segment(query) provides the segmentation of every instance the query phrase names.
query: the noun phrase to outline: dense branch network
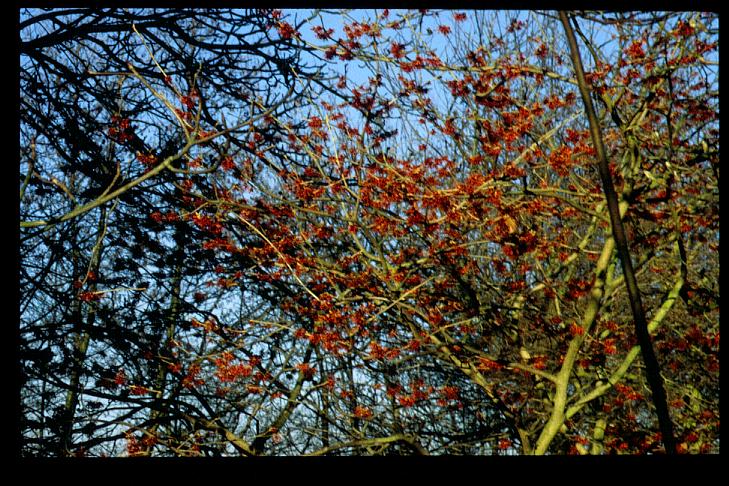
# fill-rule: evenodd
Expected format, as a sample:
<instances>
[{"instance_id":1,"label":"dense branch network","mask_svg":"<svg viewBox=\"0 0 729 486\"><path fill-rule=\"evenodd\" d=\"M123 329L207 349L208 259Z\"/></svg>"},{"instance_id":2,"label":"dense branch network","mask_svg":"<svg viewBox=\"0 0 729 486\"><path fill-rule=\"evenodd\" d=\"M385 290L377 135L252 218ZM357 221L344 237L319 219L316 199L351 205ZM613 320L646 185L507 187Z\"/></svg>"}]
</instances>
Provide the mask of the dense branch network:
<instances>
[{"instance_id":1,"label":"dense branch network","mask_svg":"<svg viewBox=\"0 0 729 486\"><path fill-rule=\"evenodd\" d=\"M631 305L601 184L590 125L579 102L579 85L589 84L627 239L635 277L662 375L679 453L718 451L718 93L716 15L690 12L663 15L586 13L576 18L584 53L584 80L573 74L568 45L556 14L541 12L366 11L330 12L57 9L24 11L21 17L21 274L22 443L25 455L225 455L654 453L663 447L632 327Z\"/></svg>"}]
</instances>

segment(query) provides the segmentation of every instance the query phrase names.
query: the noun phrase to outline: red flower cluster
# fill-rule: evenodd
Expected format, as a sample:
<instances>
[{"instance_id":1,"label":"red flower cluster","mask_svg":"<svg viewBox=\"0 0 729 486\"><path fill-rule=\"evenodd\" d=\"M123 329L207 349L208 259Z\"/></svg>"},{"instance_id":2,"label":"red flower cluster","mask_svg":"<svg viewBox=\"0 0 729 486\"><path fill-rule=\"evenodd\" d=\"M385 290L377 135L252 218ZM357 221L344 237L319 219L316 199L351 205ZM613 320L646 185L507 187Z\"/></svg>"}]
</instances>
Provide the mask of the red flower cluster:
<instances>
[{"instance_id":1,"label":"red flower cluster","mask_svg":"<svg viewBox=\"0 0 729 486\"><path fill-rule=\"evenodd\" d=\"M214 234L220 234L222 231L222 225L218 222L211 218L210 216L201 214L197 212L190 216L192 220L199 228Z\"/></svg>"},{"instance_id":2,"label":"red flower cluster","mask_svg":"<svg viewBox=\"0 0 729 486\"><path fill-rule=\"evenodd\" d=\"M84 292L80 292L78 295L79 300L82 302L86 302L99 301L101 298L101 294L97 292L86 291Z\"/></svg>"},{"instance_id":3,"label":"red flower cluster","mask_svg":"<svg viewBox=\"0 0 729 486\"><path fill-rule=\"evenodd\" d=\"M132 385L129 387L131 395L145 395L150 393L149 389L145 387L137 385Z\"/></svg>"},{"instance_id":4,"label":"red flower cluster","mask_svg":"<svg viewBox=\"0 0 729 486\"><path fill-rule=\"evenodd\" d=\"M499 370L503 367L501 364L495 361L488 358L483 357L479 357L477 368L480 371L493 371Z\"/></svg>"},{"instance_id":5,"label":"red flower cluster","mask_svg":"<svg viewBox=\"0 0 729 486\"><path fill-rule=\"evenodd\" d=\"M627 47L625 52L628 57L632 60L636 60L645 57L645 52L643 49L641 40L637 40L633 42Z\"/></svg>"},{"instance_id":6,"label":"red flower cluster","mask_svg":"<svg viewBox=\"0 0 729 486\"><path fill-rule=\"evenodd\" d=\"M198 377L199 373L201 372L201 368L199 364L192 364L188 369L187 373L182 381L182 386L185 388L190 389L203 384L204 380Z\"/></svg>"},{"instance_id":7,"label":"red flower cluster","mask_svg":"<svg viewBox=\"0 0 729 486\"><path fill-rule=\"evenodd\" d=\"M327 39L331 38L332 34L334 33L334 29L324 29L323 27L319 26L314 26L312 29L318 39L326 40Z\"/></svg>"},{"instance_id":8,"label":"red flower cluster","mask_svg":"<svg viewBox=\"0 0 729 486\"><path fill-rule=\"evenodd\" d=\"M690 25L690 23L682 20L680 20L677 24L675 28L672 32L673 35L678 38L683 38L691 36L695 32L695 28Z\"/></svg>"},{"instance_id":9,"label":"red flower cluster","mask_svg":"<svg viewBox=\"0 0 729 486\"><path fill-rule=\"evenodd\" d=\"M109 137L113 140L120 143L126 142L132 139L134 135L134 130L129 119L118 115L112 115L111 120L112 125L108 130Z\"/></svg>"},{"instance_id":10,"label":"red flower cluster","mask_svg":"<svg viewBox=\"0 0 729 486\"><path fill-rule=\"evenodd\" d=\"M459 396L459 388L456 386L444 386L441 390L441 392L444 398L448 400L458 400Z\"/></svg>"},{"instance_id":11,"label":"red flower cluster","mask_svg":"<svg viewBox=\"0 0 729 486\"><path fill-rule=\"evenodd\" d=\"M143 165L150 167L156 165L158 161L158 157L153 154L144 154L140 152L137 152L136 157Z\"/></svg>"},{"instance_id":12,"label":"red flower cluster","mask_svg":"<svg viewBox=\"0 0 729 486\"><path fill-rule=\"evenodd\" d=\"M304 376L307 379L311 379L315 376L316 369L312 367L307 363L302 363L297 365L296 364L296 369L300 371Z\"/></svg>"},{"instance_id":13,"label":"red flower cluster","mask_svg":"<svg viewBox=\"0 0 729 486\"><path fill-rule=\"evenodd\" d=\"M549 165L554 169L557 174L563 177L567 176L573 163L572 158L572 151L569 147L561 146L551 152L548 161Z\"/></svg>"},{"instance_id":14,"label":"red flower cluster","mask_svg":"<svg viewBox=\"0 0 729 486\"><path fill-rule=\"evenodd\" d=\"M376 360L391 360L396 358L400 353L399 349L382 346L376 342L370 342L370 351L369 358Z\"/></svg>"},{"instance_id":15,"label":"red flower cluster","mask_svg":"<svg viewBox=\"0 0 729 486\"><path fill-rule=\"evenodd\" d=\"M520 30L526 26L526 23L520 20L514 20L512 21L507 29L507 32L511 33Z\"/></svg>"},{"instance_id":16,"label":"red flower cluster","mask_svg":"<svg viewBox=\"0 0 729 486\"><path fill-rule=\"evenodd\" d=\"M618 394L622 396L624 399L633 401L637 400L641 400L644 398L643 395L637 392L630 387L621 383L617 383L614 387Z\"/></svg>"},{"instance_id":17,"label":"red flower cluster","mask_svg":"<svg viewBox=\"0 0 729 486\"><path fill-rule=\"evenodd\" d=\"M568 289L566 296L571 299L577 299L582 297L587 294L591 286L591 282L586 280L572 279L567 283Z\"/></svg>"},{"instance_id":18,"label":"red flower cluster","mask_svg":"<svg viewBox=\"0 0 729 486\"><path fill-rule=\"evenodd\" d=\"M584 334L584 328L575 322L573 322L570 326L570 333L575 336Z\"/></svg>"},{"instance_id":19,"label":"red flower cluster","mask_svg":"<svg viewBox=\"0 0 729 486\"><path fill-rule=\"evenodd\" d=\"M224 352L220 357L215 359L214 362L217 369L216 374L217 378L222 382L233 382L251 375L252 371L252 367L250 365L239 363L233 364L234 356L229 352Z\"/></svg>"},{"instance_id":20,"label":"red flower cluster","mask_svg":"<svg viewBox=\"0 0 729 486\"><path fill-rule=\"evenodd\" d=\"M369 408L362 406L356 406L354 411L354 415L359 418L368 419L369 419L373 416L373 412Z\"/></svg>"},{"instance_id":21,"label":"red flower cluster","mask_svg":"<svg viewBox=\"0 0 729 486\"><path fill-rule=\"evenodd\" d=\"M402 396L398 397L398 401L401 406L406 407L411 407L415 405L416 401L415 397L411 395L404 395L406 396Z\"/></svg>"},{"instance_id":22,"label":"red flower cluster","mask_svg":"<svg viewBox=\"0 0 729 486\"><path fill-rule=\"evenodd\" d=\"M127 455L131 457L139 455L143 452L144 447L136 438L130 431L125 434L126 444Z\"/></svg>"},{"instance_id":23,"label":"red flower cluster","mask_svg":"<svg viewBox=\"0 0 729 486\"><path fill-rule=\"evenodd\" d=\"M511 440L507 439L500 439L497 443L497 448L500 450L505 450L511 447L513 445L512 444Z\"/></svg>"},{"instance_id":24,"label":"red flower cluster","mask_svg":"<svg viewBox=\"0 0 729 486\"><path fill-rule=\"evenodd\" d=\"M158 223L165 222L173 222L179 220L179 215L173 211L168 211L165 215L159 211L155 211L149 214L149 218Z\"/></svg>"},{"instance_id":25,"label":"red flower cluster","mask_svg":"<svg viewBox=\"0 0 729 486\"><path fill-rule=\"evenodd\" d=\"M181 104L189 110L192 110L195 106L195 100L193 96L184 95L179 98L181 99L180 100Z\"/></svg>"},{"instance_id":26,"label":"red flower cluster","mask_svg":"<svg viewBox=\"0 0 729 486\"><path fill-rule=\"evenodd\" d=\"M405 46L402 44L393 42L390 47L390 52L393 56L396 59L400 59L404 57L405 55Z\"/></svg>"},{"instance_id":27,"label":"red flower cluster","mask_svg":"<svg viewBox=\"0 0 729 486\"><path fill-rule=\"evenodd\" d=\"M126 383L127 379L125 373L123 369L119 369L115 376L114 381L114 383L118 386L122 386Z\"/></svg>"},{"instance_id":28,"label":"red flower cluster","mask_svg":"<svg viewBox=\"0 0 729 486\"><path fill-rule=\"evenodd\" d=\"M277 26L278 31L280 36L285 39L289 39L293 37L298 37L298 33L289 23L285 22L279 22Z\"/></svg>"},{"instance_id":29,"label":"red flower cluster","mask_svg":"<svg viewBox=\"0 0 729 486\"><path fill-rule=\"evenodd\" d=\"M379 30L375 28L374 30L371 24L356 22L356 21L351 24L344 25L343 30L344 28L345 33L350 41L354 41L367 34L375 37L379 35Z\"/></svg>"}]
</instances>

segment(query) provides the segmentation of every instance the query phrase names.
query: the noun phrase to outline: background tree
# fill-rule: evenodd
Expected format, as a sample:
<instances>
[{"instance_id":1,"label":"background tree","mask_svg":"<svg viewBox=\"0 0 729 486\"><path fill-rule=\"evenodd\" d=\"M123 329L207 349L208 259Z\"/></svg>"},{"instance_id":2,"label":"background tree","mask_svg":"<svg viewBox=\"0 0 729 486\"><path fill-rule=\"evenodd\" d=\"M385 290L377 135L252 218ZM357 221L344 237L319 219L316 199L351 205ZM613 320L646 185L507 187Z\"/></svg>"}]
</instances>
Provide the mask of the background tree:
<instances>
[{"instance_id":1,"label":"background tree","mask_svg":"<svg viewBox=\"0 0 729 486\"><path fill-rule=\"evenodd\" d=\"M227 121L229 149L204 163L230 170L231 159L251 151L241 139L261 112L251 101L260 100L272 114L289 111L301 93L289 88L293 71L309 76L294 39L282 34L279 11L234 11L73 9L21 10L21 150L21 354L24 375L22 440L27 454L120 453L118 438L131 429L130 440L154 443L160 426L170 438L161 450L181 454L196 444L181 445L200 426L184 422L185 412L203 418L217 415L217 410L198 410L209 399L182 392L195 381L188 366L175 361L173 343L189 333L191 315L205 320L249 314L251 308L265 314L265 300L242 292L239 307L229 298L219 307L221 292L207 285L216 267L215 252L190 243L218 230L203 218L188 190L204 162L196 159L195 148L210 132L218 134ZM257 136L273 139L277 127L261 126Z\"/></svg>"}]
</instances>

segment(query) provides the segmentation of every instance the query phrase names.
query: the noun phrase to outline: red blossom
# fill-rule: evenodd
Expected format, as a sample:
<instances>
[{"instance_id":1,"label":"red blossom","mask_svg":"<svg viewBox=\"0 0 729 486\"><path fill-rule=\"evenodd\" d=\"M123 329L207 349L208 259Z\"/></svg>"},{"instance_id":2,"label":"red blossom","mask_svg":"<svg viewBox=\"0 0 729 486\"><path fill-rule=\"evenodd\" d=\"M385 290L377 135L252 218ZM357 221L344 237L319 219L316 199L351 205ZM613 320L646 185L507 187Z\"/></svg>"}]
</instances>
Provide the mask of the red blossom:
<instances>
[{"instance_id":1,"label":"red blossom","mask_svg":"<svg viewBox=\"0 0 729 486\"><path fill-rule=\"evenodd\" d=\"M631 388L630 386L619 383L617 383L614 387L618 394L622 396L624 399L634 401L643 399L642 395Z\"/></svg>"},{"instance_id":2,"label":"red blossom","mask_svg":"<svg viewBox=\"0 0 729 486\"><path fill-rule=\"evenodd\" d=\"M569 175L569 169L573 163L572 158L572 150L565 146L561 146L551 152L548 161L549 165L554 169L557 174L563 177Z\"/></svg>"},{"instance_id":3,"label":"red blossom","mask_svg":"<svg viewBox=\"0 0 729 486\"><path fill-rule=\"evenodd\" d=\"M467 83L462 80L453 80L445 82L449 88L451 92L452 96L456 97L457 96L461 97L466 96L470 93L470 90Z\"/></svg>"},{"instance_id":4,"label":"red blossom","mask_svg":"<svg viewBox=\"0 0 729 486\"><path fill-rule=\"evenodd\" d=\"M139 151L136 155L137 160L146 166L153 166L157 164L158 163L158 159L156 155L152 154L144 154L140 152Z\"/></svg>"},{"instance_id":5,"label":"red blossom","mask_svg":"<svg viewBox=\"0 0 729 486\"><path fill-rule=\"evenodd\" d=\"M322 120L318 117L314 116L309 119L307 123L310 128L317 129L322 127Z\"/></svg>"},{"instance_id":6,"label":"red blossom","mask_svg":"<svg viewBox=\"0 0 729 486\"><path fill-rule=\"evenodd\" d=\"M632 60L639 59L645 57L645 52L642 46L642 41L638 40L632 42L630 46L625 51L627 56Z\"/></svg>"},{"instance_id":7,"label":"red blossom","mask_svg":"<svg viewBox=\"0 0 729 486\"><path fill-rule=\"evenodd\" d=\"M578 324L574 322L570 325L570 333L576 336L585 334L584 333L584 328Z\"/></svg>"},{"instance_id":8,"label":"red blossom","mask_svg":"<svg viewBox=\"0 0 729 486\"><path fill-rule=\"evenodd\" d=\"M373 412L369 408L362 406L356 406L354 411L354 415L359 418L368 419L369 419L373 416Z\"/></svg>"},{"instance_id":9,"label":"red blossom","mask_svg":"<svg viewBox=\"0 0 729 486\"><path fill-rule=\"evenodd\" d=\"M129 119L118 115L112 115L111 120L111 125L108 130L108 134L111 139L117 142L122 143L131 140L134 136L134 130Z\"/></svg>"},{"instance_id":10,"label":"red blossom","mask_svg":"<svg viewBox=\"0 0 729 486\"><path fill-rule=\"evenodd\" d=\"M460 390L457 386L444 386L441 390L443 397L447 400L456 400L459 398L459 394Z\"/></svg>"},{"instance_id":11,"label":"red blossom","mask_svg":"<svg viewBox=\"0 0 729 486\"><path fill-rule=\"evenodd\" d=\"M578 279L573 279L567 282L568 290L566 296L571 299L578 299L586 295L590 289L591 285L590 281Z\"/></svg>"},{"instance_id":12,"label":"red blossom","mask_svg":"<svg viewBox=\"0 0 729 486\"><path fill-rule=\"evenodd\" d=\"M685 441L689 443L693 443L698 441L699 439L699 435L694 431L690 431L685 437Z\"/></svg>"},{"instance_id":13,"label":"red blossom","mask_svg":"<svg viewBox=\"0 0 729 486\"><path fill-rule=\"evenodd\" d=\"M553 110L562 106L564 106L564 104L562 100L559 96L555 95L551 95L545 99L544 103L549 109Z\"/></svg>"},{"instance_id":14,"label":"red blossom","mask_svg":"<svg viewBox=\"0 0 729 486\"><path fill-rule=\"evenodd\" d=\"M457 134L457 129L453 122L453 118L447 118L442 129L442 133L449 136L453 136Z\"/></svg>"},{"instance_id":15,"label":"red blossom","mask_svg":"<svg viewBox=\"0 0 729 486\"><path fill-rule=\"evenodd\" d=\"M683 38L688 37L694 34L695 28L690 25L690 23L683 20L679 20L675 28L672 32L673 35L678 38Z\"/></svg>"},{"instance_id":16,"label":"red blossom","mask_svg":"<svg viewBox=\"0 0 729 486\"><path fill-rule=\"evenodd\" d=\"M507 29L507 32L512 33L520 30L526 26L526 23L520 20L513 20L512 21Z\"/></svg>"},{"instance_id":17,"label":"red blossom","mask_svg":"<svg viewBox=\"0 0 729 486\"><path fill-rule=\"evenodd\" d=\"M152 391L145 387L136 385L131 385L129 388L131 394L134 395L145 395L151 393L151 392Z\"/></svg>"},{"instance_id":18,"label":"red blossom","mask_svg":"<svg viewBox=\"0 0 729 486\"><path fill-rule=\"evenodd\" d=\"M232 364L233 357L231 353L225 352L222 356L214 360L214 362L217 368L216 375L221 382L233 382L251 375L252 371L252 367L248 364L236 363Z\"/></svg>"},{"instance_id":19,"label":"red blossom","mask_svg":"<svg viewBox=\"0 0 729 486\"><path fill-rule=\"evenodd\" d=\"M530 365L534 368L538 370L543 370L547 368L547 357L545 356L534 356L530 362Z\"/></svg>"},{"instance_id":20,"label":"red blossom","mask_svg":"<svg viewBox=\"0 0 729 486\"><path fill-rule=\"evenodd\" d=\"M115 385L121 386L125 385L127 380L125 373L123 369L119 369L115 376L114 381Z\"/></svg>"},{"instance_id":21,"label":"red blossom","mask_svg":"<svg viewBox=\"0 0 729 486\"><path fill-rule=\"evenodd\" d=\"M246 386L246 390L248 393L255 394L260 394L263 390L262 386L251 384L247 384Z\"/></svg>"},{"instance_id":22,"label":"red blossom","mask_svg":"<svg viewBox=\"0 0 729 486\"><path fill-rule=\"evenodd\" d=\"M221 164L221 168L226 171L230 171L234 169L235 167L235 163L233 157L229 156L226 156L222 159Z\"/></svg>"},{"instance_id":23,"label":"red blossom","mask_svg":"<svg viewBox=\"0 0 729 486\"><path fill-rule=\"evenodd\" d=\"M481 371L487 371L500 370L503 366L499 363L493 360L484 357L480 357L479 362L477 368Z\"/></svg>"},{"instance_id":24,"label":"red blossom","mask_svg":"<svg viewBox=\"0 0 729 486\"><path fill-rule=\"evenodd\" d=\"M187 373L182 381L182 386L185 388L190 389L203 384L205 381L197 377L201 371L201 366L198 364L192 364L188 369Z\"/></svg>"},{"instance_id":25,"label":"red blossom","mask_svg":"<svg viewBox=\"0 0 729 486\"><path fill-rule=\"evenodd\" d=\"M180 97L180 102L189 110L193 109L195 106L195 102L193 98L189 96L184 95Z\"/></svg>"},{"instance_id":26,"label":"red blossom","mask_svg":"<svg viewBox=\"0 0 729 486\"><path fill-rule=\"evenodd\" d=\"M404 396L400 396L398 397L398 401L400 405L407 408L411 407L415 404L417 400L416 399L413 395L406 395Z\"/></svg>"},{"instance_id":27,"label":"red blossom","mask_svg":"<svg viewBox=\"0 0 729 486\"><path fill-rule=\"evenodd\" d=\"M331 60L337 53L337 45L333 45L328 47L325 51L324 55L327 60Z\"/></svg>"},{"instance_id":28,"label":"red blossom","mask_svg":"<svg viewBox=\"0 0 729 486\"><path fill-rule=\"evenodd\" d=\"M193 115L188 111L184 111L176 108L172 111L182 120L188 122L192 121L193 117Z\"/></svg>"},{"instance_id":29,"label":"red blossom","mask_svg":"<svg viewBox=\"0 0 729 486\"><path fill-rule=\"evenodd\" d=\"M129 457L137 456L143 453L144 449L143 444L139 441L135 437L132 432L127 432L125 435L127 453Z\"/></svg>"},{"instance_id":30,"label":"red blossom","mask_svg":"<svg viewBox=\"0 0 729 486\"><path fill-rule=\"evenodd\" d=\"M312 367L307 363L302 363L297 365L296 364L296 369L300 371L304 376L307 379L311 379L315 376L316 369Z\"/></svg>"},{"instance_id":31,"label":"red blossom","mask_svg":"<svg viewBox=\"0 0 729 486\"><path fill-rule=\"evenodd\" d=\"M393 42L390 47L390 51L394 58L396 59L400 59L404 57L405 55L405 46L402 44Z\"/></svg>"},{"instance_id":32,"label":"red blossom","mask_svg":"<svg viewBox=\"0 0 729 486\"><path fill-rule=\"evenodd\" d=\"M616 339L612 338L608 338L601 341L601 345L603 349L603 352L608 355L613 355L617 353Z\"/></svg>"},{"instance_id":33,"label":"red blossom","mask_svg":"<svg viewBox=\"0 0 729 486\"><path fill-rule=\"evenodd\" d=\"M283 22L278 22L277 27L278 32L281 37L285 39L289 39L293 37L298 37L299 35L297 31L289 23L281 21Z\"/></svg>"},{"instance_id":34,"label":"red blossom","mask_svg":"<svg viewBox=\"0 0 729 486\"><path fill-rule=\"evenodd\" d=\"M201 229L209 232L215 234L220 234L222 231L222 225L218 222L214 220L209 216L196 212L192 214L191 218L195 225Z\"/></svg>"},{"instance_id":35,"label":"red blossom","mask_svg":"<svg viewBox=\"0 0 729 486\"><path fill-rule=\"evenodd\" d=\"M86 291L78 294L78 299L82 302L88 302L99 301L101 298L101 293L97 292Z\"/></svg>"},{"instance_id":36,"label":"red blossom","mask_svg":"<svg viewBox=\"0 0 729 486\"><path fill-rule=\"evenodd\" d=\"M319 26L314 26L312 29L318 39L327 40L325 39L330 39L333 33L334 33L334 29L330 28L331 29L324 29L323 27Z\"/></svg>"},{"instance_id":37,"label":"red blossom","mask_svg":"<svg viewBox=\"0 0 729 486\"><path fill-rule=\"evenodd\" d=\"M500 450L504 450L509 449L512 445L512 441L508 439L499 439L498 443L497 444L497 448Z\"/></svg>"},{"instance_id":38,"label":"red blossom","mask_svg":"<svg viewBox=\"0 0 729 486\"><path fill-rule=\"evenodd\" d=\"M177 362L178 363L169 363L167 364L167 368L171 373L178 374L182 371L183 368L181 363Z\"/></svg>"}]
</instances>

